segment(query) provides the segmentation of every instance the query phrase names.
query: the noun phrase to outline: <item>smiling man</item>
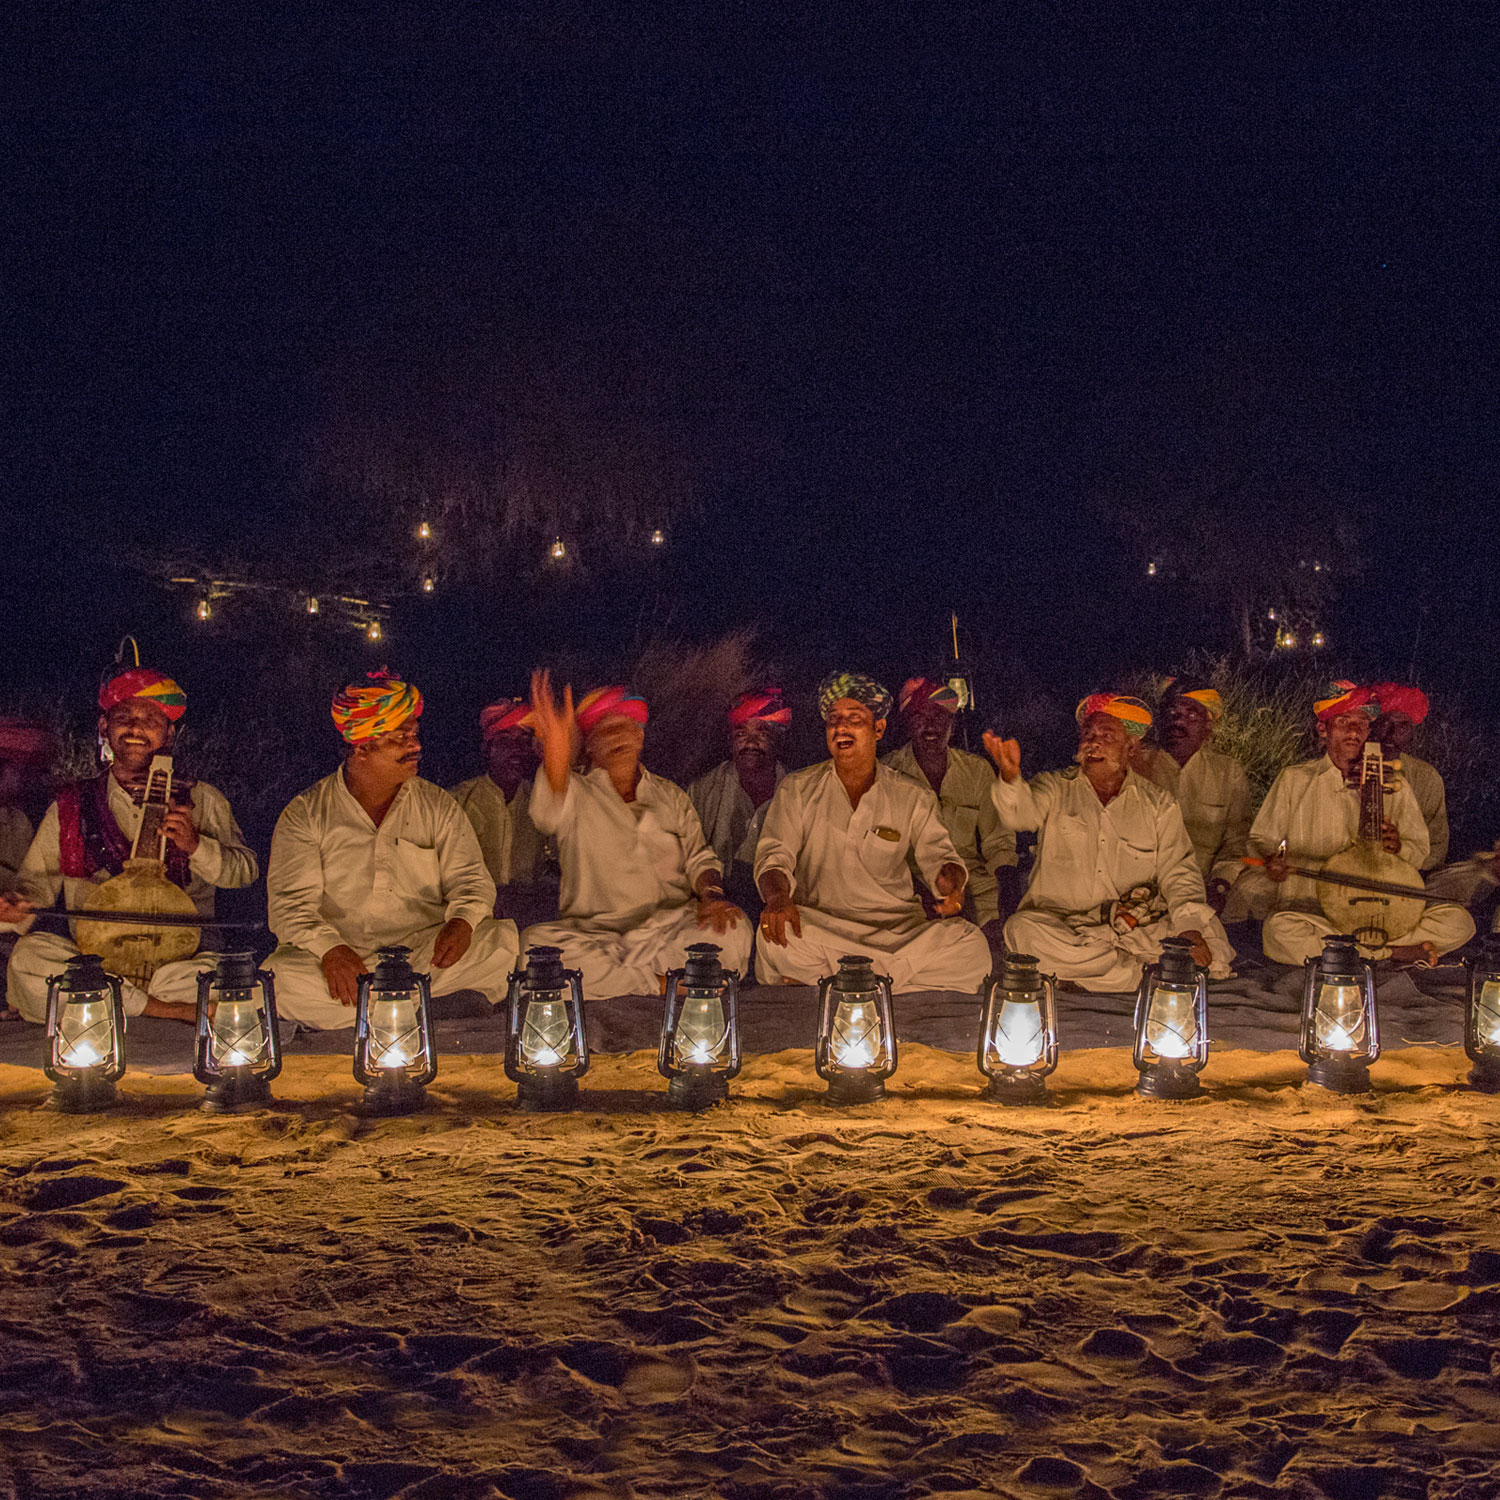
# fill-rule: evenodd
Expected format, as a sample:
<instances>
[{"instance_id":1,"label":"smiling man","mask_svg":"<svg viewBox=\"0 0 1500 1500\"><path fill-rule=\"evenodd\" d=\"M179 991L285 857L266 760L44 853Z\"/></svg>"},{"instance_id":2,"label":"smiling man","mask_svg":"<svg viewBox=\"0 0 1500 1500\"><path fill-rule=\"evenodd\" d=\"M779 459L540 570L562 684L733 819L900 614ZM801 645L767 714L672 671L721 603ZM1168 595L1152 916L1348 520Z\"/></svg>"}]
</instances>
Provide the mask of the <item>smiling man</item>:
<instances>
[{"instance_id":1,"label":"smiling man","mask_svg":"<svg viewBox=\"0 0 1500 1500\"><path fill-rule=\"evenodd\" d=\"M266 964L275 976L279 1013L312 1029L327 1030L353 1026L358 979L372 969L377 949L398 944L410 947L413 968L430 971L434 996L470 988L497 1004L503 999L518 947L515 923L492 917L496 894L470 823L451 795L419 777L421 692L382 670L342 690L333 700L330 714L347 747L343 765L292 801L277 821L267 876L269 921L279 945Z\"/></svg>"},{"instance_id":2,"label":"smiling man","mask_svg":"<svg viewBox=\"0 0 1500 1500\"><path fill-rule=\"evenodd\" d=\"M990 951L982 932L959 916L969 875L944 826L934 793L877 761L877 751L893 704L882 685L860 674L841 672L826 677L817 694L831 759L788 775L771 800L756 853L755 874L763 901L756 974L762 983L811 984L836 970L841 956L868 953L890 974L894 991L977 989L990 968ZM908 856L939 899L934 920L928 920L913 885Z\"/></svg>"},{"instance_id":3,"label":"smiling man","mask_svg":"<svg viewBox=\"0 0 1500 1500\"><path fill-rule=\"evenodd\" d=\"M705 841L700 822L686 791L640 764L649 714L645 701L618 684L593 690L574 708L570 686L559 704L545 671L533 677L532 712L544 762L531 799L536 827L557 839L562 875L559 920L527 928L523 947L560 947L565 966L581 971L585 995L593 1000L658 993L668 971L684 965L690 944L709 941L719 944L725 969L745 969L753 937L745 914L724 898L720 862ZM587 770L581 775L571 766L580 735Z\"/></svg>"},{"instance_id":4,"label":"smiling man","mask_svg":"<svg viewBox=\"0 0 1500 1500\"><path fill-rule=\"evenodd\" d=\"M1204 882L1176 799L1130 769L1131 744L1151 726L1151 711L1142 701L1122 694L1096 693L1082 699L1075 712L1080 742L1074 767L1022 780L1018 742L986 732L984 742L1000 773L991 792L1002 823L1014 831L1036 831L1038 839L1032 876L1018 910L1005 924L1007 948L1036 955L1044 971L1097 992L1128 992L1138 983L1143 964L1159 958L1165 936L1186 936L1194 942L1194 957L1216 977L1227 977L1234 952L1207 901Z\"/></svg>"},{"instance_id":5,"label":"smiling man","mask_svg":"<svg viewBox=\"0 0 1500 1500\"><path fill-rule=\"evenodd\" d=\"M100 689L98 731L108 751L108 766L91 780L64 787L45 814L17 875L17 906L7 906L0 914L27 927L30 906L52 906L61 890L69 910L83 905L94 885L122 872L143 815L136 799L144 789L153 756L170 752L187 699L178 684L157 670L136 667L113 675ZM166 876L189 895L206 922L214 915L214 890L243 887L257 879L258 867L222 794L204 781L193 783L190 807L176 806L166 815ZM19 940L11 957L7 979L8 1003L28 1021L44 1022L47 978L60 972L79 949L70 939L47 933L31 933ZM125 1013L191 1021L195 1016L197 973L217 958L205 953L158 967L144 991L128 981L124 987Z\"/></svg>"}]
</instances>

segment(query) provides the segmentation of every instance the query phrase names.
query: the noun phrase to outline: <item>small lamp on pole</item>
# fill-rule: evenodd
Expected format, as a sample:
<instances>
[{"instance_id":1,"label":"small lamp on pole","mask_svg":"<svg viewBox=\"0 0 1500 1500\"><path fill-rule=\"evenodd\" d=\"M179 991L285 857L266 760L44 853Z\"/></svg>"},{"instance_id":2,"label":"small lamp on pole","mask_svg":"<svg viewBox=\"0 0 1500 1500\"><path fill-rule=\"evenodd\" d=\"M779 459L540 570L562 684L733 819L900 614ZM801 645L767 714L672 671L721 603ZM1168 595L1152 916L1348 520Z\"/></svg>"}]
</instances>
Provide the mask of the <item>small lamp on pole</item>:
<instances>
[{"instance_id":1,"label":"small lamp on pole","mask_svg":"<svg viewBox=\"0 0 1500 1500\"><path fill-rule=\"evenodd\" d=\"M358 981L353 1069L356 1081L366 1088L361 1112L380 1116L399 1115L419 1111L426 1103L426 1087L436 1077L436 1056L431 1017L429 976L415 972L409 961L410 949L395 944L378 950L375 971L361 975Z\"/></svg>"},{"instance_id":2,"label":"small lamp on pole","mask_svg":"<svg viewBox=\"0 0 1500 1500\"><path fill-rule=\"evenodd\" d=\"M1044 1079L1056 1069L1058 1052L1054 977L1040 974L1039 960L1031 955L1007 952L999 974L989 981L982 1010L978 1050L978 1068L989 1081L984 1096L1007 1105L1040 1103L1046 1094Z\"/></svg>"},{"instance_id":3,"label":"small lamp on pole","mask_svg":"<svg viewBox=\"0 0 1500 1500\"><path fill-rule=\"evenodd\" d=\"M271 1101L270 1082L280 1074L282 1063L272 974L258 968L251 952L222 954L215 969L198 974L194 1078L208 1086L202 1108L209 1113L238 1112L265 1106Z\"/></svg>"},{"instance_id":4,"label":"small lamp on pole","mask_svg":"<svg viewBox=\"0 0 1500 1500\"><path fill-rule=\"evenodd\" d=\"M819 980L819 1015L814 1059L816 1075L828 1082L827 1101L834 1104L859 1104L873 1102L885 1097L885 1081L895 1073L898 1059L889 976L877 975L868 956L846 955L840 958L837 973Z\"/></svg>"},{"instance_id":5,"label":"small lamp on pole","mask_svg":"<svg viewBox=\"0 0 1500 1500\"><path fill-rule=\"evenodd\" d=\"M507 1004L508 1025L504 1069L507 1077L517 1084L519 1108L529 1111L558 1111L574 1107L578 1099L578 1081L589 1069L589 1052L583 1012L581 972L564 968L559 947L536 946L528 950L526 967L511 974Z\"/></svg>"},{"instance_id":6,"label":"small lamp on pole","mask_svg":"<svg viewBox=\"0 0 1500 1500\"><path fill-rule=\"evenodd\" d=\"M1370 1092L1369 1065L1379 1058L1380 1048L1373 965L1359 954L1356 938L1346 935L1325 937L1322 955L1306 960L1299 1051L1301 1059L1308 1064L1308 1081L1339 1093L1353 1094Z\"/></svg>"},{"instance_id":7,"label":"small lamp on pole","mask_svg":"<svg viewBox=\"0 0 1500 1500\"><path fill-rule=\"evenodd\" d=\"M117 1103L116 1084L125 1072L123 988L119 977L104 970L100 956L82 953L68 960L63 974L50 977L47 984L45 1076L55 1084L47 1106L66 1113L88 1113L106 1109Z\"/></svg>"},{"instance_id":8,"label":"small lamp on pole","mask_svg":"<svg viewBox=\"0 0 1500 1500\"><path fill-rule=\"evenodd\" d=\"M723 971L718 944L706 943L688 946L685 968L668 971L658 1059L658 1071L669 1080L668 1101L675 1108L699 1111L728 1098L728 1082L740 1072L741 1062L737 1007L738 975Z\"/></svg>"},{"instance_id":9,"label":"small lamp on pole","mask_svg":"<svg viewBox=\"0 0 1500 1500\"><path fill-rule=\"evenodd\" d=\"M1190 937L1169 937L1163 940L1160 960L1144 966L1135 1006L1133 1060L1139 1072L1137 1092L1146 1097L1177 1100L1195 1097L1202 1092L1198 1075L1207 1062L1209 1042L1207 1020L1207 970L1195 964Z\"/></svg>"}]
</instances>

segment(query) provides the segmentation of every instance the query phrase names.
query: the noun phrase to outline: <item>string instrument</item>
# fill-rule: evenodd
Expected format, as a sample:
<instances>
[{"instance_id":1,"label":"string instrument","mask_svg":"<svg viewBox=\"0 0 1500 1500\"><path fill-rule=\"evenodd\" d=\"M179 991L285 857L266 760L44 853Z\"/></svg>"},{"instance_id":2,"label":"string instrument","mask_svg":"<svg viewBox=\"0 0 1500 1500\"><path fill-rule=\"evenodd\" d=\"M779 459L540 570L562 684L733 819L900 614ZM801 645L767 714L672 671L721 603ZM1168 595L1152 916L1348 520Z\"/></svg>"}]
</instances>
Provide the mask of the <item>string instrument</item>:
<instances>
[{"instance_id":1,"label":"string instrument","mask_svg":"<svg viewBox=\"0 0 1500 1500\"><path fill-rule=\"evenodd\" d=\"M165 819L174 804L174 778L172 757L165 755L154 756L140 797L141 821L122 872L96 887L83 901L79 912L99 911L102 920L93 923L82 917L72 924L74 940L83 951L100 954L106 968L144 988L161 964L192 957L201 941L199 925L180 922L182 918L198 918L197 909L187 892L167 879ZM138 914L146 918L157 914L168 918L166 925L121 922L120 914ZM177 799L182 798L182 783L178 781Z\"/></svg>"}]
</instances>

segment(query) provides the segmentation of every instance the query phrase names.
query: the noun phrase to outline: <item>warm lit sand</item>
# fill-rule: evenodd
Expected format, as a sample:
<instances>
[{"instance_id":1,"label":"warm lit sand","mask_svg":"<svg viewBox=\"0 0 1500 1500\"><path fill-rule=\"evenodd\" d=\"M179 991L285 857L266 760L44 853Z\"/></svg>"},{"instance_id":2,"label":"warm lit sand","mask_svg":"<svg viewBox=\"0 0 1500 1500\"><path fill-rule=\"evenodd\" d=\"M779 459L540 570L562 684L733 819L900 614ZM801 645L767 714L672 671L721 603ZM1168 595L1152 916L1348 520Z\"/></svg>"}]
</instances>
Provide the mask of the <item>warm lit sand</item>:
<instances>
[{"instance_id":1,"label":"warm lit sand","mask_svg":"<svg viewBox=\"0 0 1500 1500\"><path fill-rule=\"evenodd\" d=\"M1291 1053L1216 1052L1204 1101L1174 1105L1137 1100L1127 1052L1103 1049L1065 1056L1049 1107L1008 1112L980 1101L972 1060L909 1045L890 1102L838 1113L817 1102L807 1051L749 1058L733 1105L697 1119L669 1114L649 1055L597 1058L578 1114L519 1116L495 1058L444 1058L429 1114L388 1123L359 1120L346 1059L289 1058L274 1111L230 1120L201 1115L190 1078L130 1075L121 1113L78 1119L35 1110L46 1088L36 1071L0 1066L0 1492L17 1496L777 1497L1276 1495L1487 1500L1500 1494L1500 1396L1492 1352L1500 1327L1500 1101L1456 1088L1468 1065L1455 1049L1401 1049L1379 1061L1374 1097L1350 1101L1298 1086L1304 1070Z\"/></svg>"}]
</instances>

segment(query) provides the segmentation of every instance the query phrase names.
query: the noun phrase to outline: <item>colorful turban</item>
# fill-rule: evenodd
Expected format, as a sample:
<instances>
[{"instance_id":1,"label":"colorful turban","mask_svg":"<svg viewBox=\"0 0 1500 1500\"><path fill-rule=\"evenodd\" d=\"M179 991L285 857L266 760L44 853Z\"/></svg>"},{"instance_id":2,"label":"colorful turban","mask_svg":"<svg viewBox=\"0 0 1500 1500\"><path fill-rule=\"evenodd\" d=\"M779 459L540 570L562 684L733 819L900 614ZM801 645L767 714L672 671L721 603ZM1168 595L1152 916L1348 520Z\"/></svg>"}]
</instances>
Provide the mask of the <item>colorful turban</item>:
<instances>
[{"instance_id":1,"label":"colorful turban","mask_svg":"<svg viewBox=\"0 0 1500 1500\"><path fill-rule=\"evenodd\" d=\"M923 677L914 677L907 680L901 688L899 698L899 710L904 717L929 704L935 705L955 715L960 707L960 696L951 686Z\"/></svg>"},{"instance_id":2,"label":"colorful turban","mask_svg":"<svg viewBox=\"0 0 1500 1500\"><path fill-rule=\"evenodd\" d=\"M587 734L607 717L622 716L645 726L649 717L648 705L644 699L631 693L625 686L613 685L593 689L577 704L576 717L580 731Z\"/></svg>"},{"instance_id":3,"label":"colorful turban","mask_svg":"<svg viewBox=\"0 0 1500 1500\"><path fill-rule=\"evenodd\" d=\"M332 701L331 714L335 726L346 741L355 744L395 730L422 714L424 698L416 687L390 675L386 668L367 673L367 683L347 685Z\"/></svg>"},{"instance_id":4,"label":"colorful turban","mask_svg":"<svg viewBox=\"0 0 1500 1500\"><path fill-rule=\"evenodd\" d=\"M1174 697L1187 698L1199 703L1207 710L1211 720L1216 721L1222 716L1224 709L1221 695L1210 683L1196 679L1181 679L1173 677L1168 679L1162 697L1163 707Z\"/></svg>"},{"instance_id":5,"label":"colorful turban","mask_svg":"<svg viewBox=\"0 0 1500 1500\"><path fill-rule=\"evenodd\" d=\"M1369 688L1361 688L1349 680L1334 680L1326 685L1318 692L1313 705L1314 714L1320 722L1329 723L1347 713L1361 711L1373 719L1379 711Z\"/></svg>"},{"instance_id":6,"label":"colorful turban","mask_svg":"<svg viewBox=\"0 0 1500 1500\"><path fill-rule=\"evenodd\" d=\"M1118 719L1133 738L1145 736L1153 721L1151 710L1141 699L1122 694L1101 692L1088 695L1079 703L1075 712L1076 722L1081 726L1094 714L1103 713Z\"/></svg>"},{"instance_id":7,"label":"colorful turban","mask_svg":"<svg viewBox=\"0 0 1500 1500\"><path fill-rule=\"evenodd\" d=\"M186 701L184 692L176 682L155 669L136 667L116 674L101 687L98 697L98 705L101 711L106 713L116 705L132 698L141 698L156 705L172 723L181 718L185 712Z\"/></svg>"},{"instance_id":8,"label":"colorful turban","mask_svg":"<svg viewBox=\"0 0 1500 1500\"><path fill-rule=\"evenodd\" d=\"M57 737L51 728L20 717L0 717L0 760L49 762L57 748Z\"/></svg>"},{"instance_id":9,"label":"colorful turban","mask_svg":"<svg viewBox=\"0 0 1500 1500\"><path fill-rule=\"evenodd\" d=\"M791 710L782 702L782 693L780 687L769 687L740 694L728 710L728 722L731 727L737 727L751 721L759 721L782 727L788 726L791 721Z\"/></svg>"},{"instance_id":10,"label":"colorful turban","mask_svg":"<svg viewBox=\"0 0 1500 1500\"><path fill-rule=\"evenodd\" d=\"M1368 691L1382 713L1399 712L1405 714L1415 724L1421 724L1429 712L1429 704L1426 694L1416 687L1392 682L1384 682L1372 686Z\"/></svg>"},{"instance_id":11,"label":"colorful turban","mask_svg":"<svg viewBox=\"0 0 1500 1500\"><path fill-rule=\"evenodd\" d=\"M830 673L820 684L817 693L819 714L826 722L835 704L842 699L852 699L869 709L876 720L888 719L893 706L891 695L880 683L863 674L847 672Z\"/></svg>"},{"instance_id":12,"label":"colorful turban","mask_svg":"<svg viewBox=\"0 0 1500 1500\"><path fill-rule=\"evenodd\" d=\"M487 743L494 735L514 730L532 727L532 711L530 705L523 700L507 697L485 707L480 714L480 724L483 742Z\"/></svg>"}]
</instances>

